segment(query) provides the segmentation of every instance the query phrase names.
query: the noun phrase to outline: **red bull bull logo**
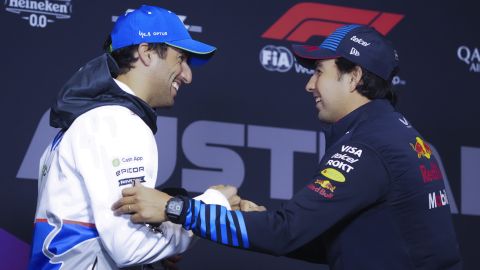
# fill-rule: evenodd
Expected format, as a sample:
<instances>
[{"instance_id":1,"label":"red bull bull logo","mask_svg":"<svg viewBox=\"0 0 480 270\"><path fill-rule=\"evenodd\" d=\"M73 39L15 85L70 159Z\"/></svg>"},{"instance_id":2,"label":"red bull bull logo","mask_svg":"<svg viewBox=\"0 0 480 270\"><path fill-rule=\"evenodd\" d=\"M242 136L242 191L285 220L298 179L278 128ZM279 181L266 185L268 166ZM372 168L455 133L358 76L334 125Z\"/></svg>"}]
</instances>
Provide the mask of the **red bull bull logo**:
<instances>
[{"instance_id":1,"label":"red bull bull logo","mask_svg":"<svg viewBox=\"0 0 480 270\"><path fill-rule=\"evenodd\" d=\"M423 141L420 137L416 137L416 140L415 145L411 143L410 144L410 145L412 148L417 154L418 158L424 157L428 159L430 159L431 155L432 155L432 151L428 144Z\"/></svg>"},{"instance_id":2,"label":"red bull bull logo","mask_svg":"<svg viewBox=\"0 0 480 270\"><path fill-rule=\"evenodd\" d=\"M326 189L330 191L331 192L335 192L333 191L337 188L328 180L321 180L317 179L315 182L315 184L317 184Z\"/></svg>"},{"instance_id":3,"label":"red bull bull logo","mask_svg":"<svg viewBox=\"0 0 480 270\"><path fill-rule=\"evenodd\" d=\"M316 192L322 196L327 199L332 199L334 196L334 191L336 190L336 186L331 183L336 182L342 183L346 181L345 177L342 173L337 170L333 168L326 168L320 171L321 177L322 178L324 177L328 179L316 179L314 183L310 184L306 187L315 192Z\"/></svg>"}]
</instances>

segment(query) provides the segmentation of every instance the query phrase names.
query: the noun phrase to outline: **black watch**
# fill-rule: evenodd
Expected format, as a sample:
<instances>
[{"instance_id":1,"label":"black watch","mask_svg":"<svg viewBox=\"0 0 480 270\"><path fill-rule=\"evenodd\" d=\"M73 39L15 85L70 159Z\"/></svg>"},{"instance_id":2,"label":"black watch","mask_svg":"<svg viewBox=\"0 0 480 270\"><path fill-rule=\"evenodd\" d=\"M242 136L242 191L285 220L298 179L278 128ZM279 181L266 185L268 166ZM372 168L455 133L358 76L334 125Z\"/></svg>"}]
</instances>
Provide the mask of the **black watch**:
<instances>
[{"instance_id":1,"label":"black watch","mask_svg":"<svg viewBox=\"0 0 480 270\"><path fill-rule=\"evenodd\" d=\"M166 215L168 218L168 220L174 223L179 224L183 224L183 223L185 219L185 213L188 207L187 203L188 203L187 199L181 196L177 196L173 197L167 202L165 210Z\"/></svg>"}]
</instances>

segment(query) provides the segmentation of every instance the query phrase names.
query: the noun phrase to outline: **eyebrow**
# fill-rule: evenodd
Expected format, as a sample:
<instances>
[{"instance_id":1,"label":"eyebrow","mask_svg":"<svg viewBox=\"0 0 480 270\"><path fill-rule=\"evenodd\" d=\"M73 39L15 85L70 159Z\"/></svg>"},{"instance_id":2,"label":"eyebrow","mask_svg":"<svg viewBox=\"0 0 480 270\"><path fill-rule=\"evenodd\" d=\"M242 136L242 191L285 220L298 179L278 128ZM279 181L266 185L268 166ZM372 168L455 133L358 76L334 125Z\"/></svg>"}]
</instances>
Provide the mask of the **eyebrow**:
<instances>
[{"instance_id":1,"label":"eyebrow","mask_svg":"<svg viewBox=\"0 0 480 270\"><path fill-rule=\"evenodd\" d=\"M181 56L182 56L188 59L190 57L190 53L187 53L189 52L183 50L179 50L178 52L180 57Z\"/></svg>"}]
</instances>

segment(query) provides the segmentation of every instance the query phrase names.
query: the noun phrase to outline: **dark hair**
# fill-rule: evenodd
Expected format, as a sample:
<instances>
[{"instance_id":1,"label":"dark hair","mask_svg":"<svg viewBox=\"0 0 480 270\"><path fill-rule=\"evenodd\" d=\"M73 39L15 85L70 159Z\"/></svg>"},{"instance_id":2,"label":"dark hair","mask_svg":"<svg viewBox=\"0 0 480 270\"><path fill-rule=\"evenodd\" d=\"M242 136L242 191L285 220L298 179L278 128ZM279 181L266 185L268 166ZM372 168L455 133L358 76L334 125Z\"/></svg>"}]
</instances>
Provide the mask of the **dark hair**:
<instances>
[{"instance_id":1,"label":"dark hair","mask_svg":"<svg viewBox=\"0 0 480 270\"><path fill-rule=\"evenodd\" d=\"M117 75L125 74L131 69L133 68L133 63L137 61L139 58L134 56L136 51L138 47L138 44L125 47L112 51L111 43L112 43L111 37L109 34L103 45L103 50L108 53L113 57L117 64L119 68ZM165 57L168 45L164 43L148 43L148 50L155 50L160 57L163 58Z\"/></svg>"},{"instance_id":2,"label":"dark hair","mask_svg":"<svg viewBox=\"0 0 480 270\"><path fill-rule=\"evenodd\" d=\"M362 95L366 97L371 100L376 99L385 99L389 100L392 105L395 105L397 101L397 96L393 89L392 85L392 81L393 77L397 74L398 68L393 71L390 76L388 80L386 80L371 72L359 66L362 70L362 76L360 82L357 86L356 90ZM337 58L335 62L339 71L341 75L352 72L358 65L342 57Z\"/></svg>"}]
</instances>

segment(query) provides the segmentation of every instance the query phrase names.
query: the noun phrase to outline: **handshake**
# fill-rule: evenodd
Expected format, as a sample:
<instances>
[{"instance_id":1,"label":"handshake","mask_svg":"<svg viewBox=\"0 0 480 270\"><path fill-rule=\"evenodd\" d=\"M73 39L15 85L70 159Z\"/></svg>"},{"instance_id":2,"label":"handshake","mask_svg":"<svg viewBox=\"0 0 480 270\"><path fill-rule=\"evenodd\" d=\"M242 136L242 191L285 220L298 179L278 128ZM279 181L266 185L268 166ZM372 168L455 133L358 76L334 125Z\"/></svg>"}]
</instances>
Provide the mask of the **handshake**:
<instances>
[{"instance_id":1,"label":"handshake","mask_svg":"<svg viewBox=\"0 0 480 270\"><path fill-rule=\"evenodd\" d=\"M135 181L135 185L133 187L122 189L122 197L112 205L112 209L115 215L130 214L131 216L131 221L135 223L160 223L166 221L165 210L167 202L173 197L161 191L143 186L139 181ZM209 188L220 192L228 201L232 210L240 210L245 212L260 211L264 211L267 209L263 206L260 206L251 201L243 199L238 196L236 187L228 185L216 185Z\"/></svg>"},{"instance_id":2,"label":"handshake","mask_svg":"<svg viewBox=\"0 0 480 270\"><path fill-rule=\"evenodd\" d=\"M240 210L245 212L258 211L264 211L267 209L263 206L259 206L253 202L240 198L237 193L237 188L233 186L227 185L214 185L216 186L212 186L208 189L213 189L218 191L223 194L228 201L230 205L232 210Z\"/></svg>"}]
</instances>

